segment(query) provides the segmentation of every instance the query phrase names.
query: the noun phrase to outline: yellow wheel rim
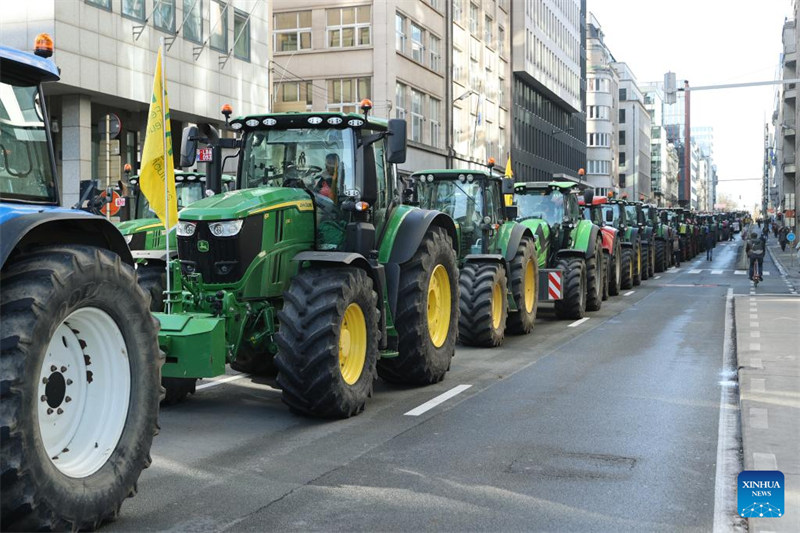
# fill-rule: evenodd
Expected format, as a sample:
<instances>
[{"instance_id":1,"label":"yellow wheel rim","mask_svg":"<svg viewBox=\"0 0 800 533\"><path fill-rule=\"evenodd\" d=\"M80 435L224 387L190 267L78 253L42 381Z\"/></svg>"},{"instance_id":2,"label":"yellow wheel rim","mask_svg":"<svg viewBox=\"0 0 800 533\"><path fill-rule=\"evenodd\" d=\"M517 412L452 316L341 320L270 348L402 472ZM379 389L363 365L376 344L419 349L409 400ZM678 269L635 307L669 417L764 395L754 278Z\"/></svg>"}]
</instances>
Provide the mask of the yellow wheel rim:
<instances>
[{"instance_id":1,"label":"yellow wheel rim","mask_svg":"<svg viewBox=\"0 0 800 533\"><path fill-rule=\"evenodd\" d=\"M637 256L637 272L640 273L641 273L641 250L639 250Z\"/></svg>"},{"instance_id":2,"label":"yellow wheel rim","mask_svg":"<svg viewBox=\"0 0 800 533\"><path fill-rule=\"evenodd\" d=\"M366 356L367 342L367 330L364 314L360 306L352 302L345 310L340 330L339 347L339 359L340 371L345 382L349 385L356 383L362 374Z\"/></svg>"},{"instance_id":3,"label":"yellow wheel rim","mask_svg":"<svg viewBox=\"0 0 800 533\"><path fill-rule=\"evenodd\" d=\"M495 329L499 328L501 322L503 309L503 294L499 283L494 283L492 290L492 299L491 303L492 321L493 328Z\"/></svg>"},{"instance_id":4,"label":"yellow wheel rim","mask_svg":"<svg viewBox=\"0 0 800 533\"><path fill-rule=\"evenodd\" d=\"M451 311L451 289L450 280L447 271L443 265L438 264L434 269L431 275L428 288L427 314L428 328L431 341L436 348L441 347L447 338L450 327Z\"/></svg>"},{"instance_id":5,"label":"yellow wheel rim","mask_svg":"<svg viewBox=\"0 0 800 533\"><path fill-rule=\"evenodd\" d=\"M524 302L525 308L528 313L532 312L535 300L535 283L533 262L529 261L526 267L524 281L525 285L524 292Z\"/></svg>"}]
</instances>

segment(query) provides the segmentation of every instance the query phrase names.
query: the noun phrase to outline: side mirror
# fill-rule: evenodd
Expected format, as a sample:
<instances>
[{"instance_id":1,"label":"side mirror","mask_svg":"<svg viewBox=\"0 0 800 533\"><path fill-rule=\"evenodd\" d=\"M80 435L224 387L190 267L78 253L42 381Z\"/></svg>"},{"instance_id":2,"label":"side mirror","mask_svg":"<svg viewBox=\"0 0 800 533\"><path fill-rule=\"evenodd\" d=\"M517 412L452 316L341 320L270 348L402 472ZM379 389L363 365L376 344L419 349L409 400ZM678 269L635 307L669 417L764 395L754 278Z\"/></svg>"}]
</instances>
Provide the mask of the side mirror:
<instances>
[{"instance_id":1,"label":"side mirror","mask_svg":"<svg viewBox=\"0 0 800 533\"><path fill-rule=\"evenodd\" d=\"M197 146L198 128L195 126L188 126L183 129L182 134L181 149L180 166L183 168L190 167L195 164Z\"/></svg>"},{"instance_id":2,"label":"side mirror","mask_svg":"<svg viewBox=\"0 0 800 533\"><path fill-rule=\"evenodd\" d=\"M514 182L513 178L502 178L502 195L514 195Z\"/></svg>"},{"instance_id":3,"label":"side mirror","mask_svg":"<svg viewBox=\"0 0 800 533\"><path fill-rule=\"evenodd\" d=\"M390 119L388 123L388 142L386 158L388 162L397 164L406 162L406 121L402 119Z\"/></svg>"},{"instance_id":4,"label":"side mirror","mask_svg":"<svg viewBox=\"0 0 800 533\"><path fill-rule=\"evenodd\" d=\"M519 210L517 205L509 205L505 207L505 218L508 220L516 220L520 214L518 212Z\"/></svg>"},{"instance_id":5,"label":"side mirror","mask_svg":"<svg viewBox=\"0 0 800 533\"><path fill-rule=\"evenodd\" d=\"M590 188L583 191L583 195L584 203L588 206L592 205L593 200L594 196L594 190Z\"/></svg>"}]
</instances>

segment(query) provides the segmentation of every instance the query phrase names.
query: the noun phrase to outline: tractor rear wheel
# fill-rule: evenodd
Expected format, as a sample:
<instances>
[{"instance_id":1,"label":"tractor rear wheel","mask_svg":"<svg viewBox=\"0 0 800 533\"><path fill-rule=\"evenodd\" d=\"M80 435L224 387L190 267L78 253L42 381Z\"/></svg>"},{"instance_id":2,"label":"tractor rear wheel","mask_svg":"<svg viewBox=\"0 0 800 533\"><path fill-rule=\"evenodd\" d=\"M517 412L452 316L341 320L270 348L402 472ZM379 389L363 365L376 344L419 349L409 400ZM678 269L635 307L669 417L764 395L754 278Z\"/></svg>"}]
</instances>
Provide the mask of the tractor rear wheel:
<instances>
[{"instance_id":1,"label":"tractor rear wheel","mask_svg":"<svg viewBox=\"0 0 800 533\"><path fill-rule=\"evenodd\" d=\"M642 255L642 248L641 243L636 243L634 250L634 254L632 258L633 264L633 286L637 286L641 285L643 268L644 268Z\"/></svg>"},{"instance_id":2,"label":"tractor rear wheel","mask_svg":"<svg viewBox=\"0 0 800 533\"><path fill-rule=\"evenodd\" d=\"M110 251L84 245L47 246L21 256L2 271L0 302L0 327L2 375L0 422L2 435L0 464L2 483L0 529L7 530L94 529L118 516L123 501L136 493L136 484L142 470L150 465L150 448L157 429L160 371L164 358L157 345L158 322L149 313L147 294L137 286L135 272Z\"/></svg>"},{"instance_id":3,"label":"tractor rear wheel","mask_svg":"<svg viewBox=\"0 0 800 533\"><path fill-rule=\"evenodd\" d=\"M282 391L282 399L294 412L326 418L346 418L363 412L367 398L372 395L380 333L377 295L373 288L373 282L364 270L352 267L326 268L311 267L300 271L292 280L288 290L284 294L284 305L278 316L280 327L275 339L279 348L274 362L278 370L277 382Z\"/></svg>"},{"instance_id":4,"label":"tractor rear wheel","mask_svg":"<svg viewBox=\"0 0 800 533\"><path fill-rule=\"evenodd\" d=\"M655 274L656 264L656 245L654 240L649 247L648 252L649 252L648 263L648 278L652 278Z\"/></svg>"},{"instance_id":5,"label":"tractor rear wheel","mask_svg":"<svg viewBox=\"0 0 800 533\"><path fill-rule=\"evenodd\" d=\"M164 310L164 292L166 288L166 273L164 265L152 264L154 265L140 265L137 269L137 281L144 291L150 295L150 310L154 312L160 312Z\"/></svg>"},{"instance_id":6,"label":"tractor rear wheel","mask_svg":"<svg viewBox=\"0 0 800 533\"><path fill-rule=\"evenodd\" d=\"M667 262L666 245L666 241L660 240L656 240L655 257L655 272L664 272L668 267Z\"/></svg>"},{"instance_id":7,"label":"tractor rear wheel","mask_svg":"<svg viewBox=\"0 0 800 533\"><path fill-rule=\"evenodd\" d=\"M563 299L555 301L555 313L558 318L563 318L578 319L583 318L586 310L587 278L585 261L581 258L563 258L558 260L557 267L563 270L564 274L562 281L562 293Z\"/></svg>"},{"instance_id":8,"label":"tractor rear wheel","mask_svg":"<svg viewBox=\"0 0 800 533\"><path fill-rule=\"evenodd\" d=\"M506 328L509 333L518 334L528 334L533 330L538 306L538 262L534 240L529 237L523 237L510 267L510 277L511 291L519 311L509 313Z\"/></svg>"},{"instance_id":9,"label":"tractor rear wheel","mask_svg":"<svg viewBox=\"0 0 800 533\"><path fill-rule=\"evenodd\" d=\"M650 265L650 246L643 244L641 250L642 258L641 273L640 277L642 281L649 279Z\"/></svg>"},{"instance_id":10,"label":"tractor rear wheel","mask_svg":"<svg viewBox=\"0 0 800 533\"><path fill-rule=\"evenodd\" d=\"M621 286L622 268L622 249L619 240L615 240L614 253L611 258L611 268L609 271L609 277L608 290L610 295L615 296L619 294Z\"/></svg>"},{"instance_id":11,"label":"tractor rear wheel","mask_svg":"<svg viewBox=\"0 0 800 533\"><path fill-rule=\"evenodd\" d=\"M603 252L604 268L604 277L602 285L603 289L603 301L608 300L609 296L609 283L611 272L611 259L610 254Z\"/></svg>"},{"instance_id":12,"label":"tractor rear wheel","mask_svg":"<svg viewBox=\"0 0 800 533\"><path fill-rule=\"evenodd\" d=\"M507 281L505 270L500 263L466 263L461 270L459 280L460 297L459 304L458 339L464 345L487 347L496 347L503 343L508 310L507 299Z\"/></svg>"},{"instance_id":13,"label":"tractor rear wheel","mask_svg":"<svg viewBox=\"0 0 800 533\"><path fill-rule=\"evenodd\" d=\"M428 229L414 256L401 266L401 270L395 324L398 335L398 357L379 359L377 367L379 376L389 382L417 385L425 385L440 382L449 368L454 353L458 327L458 271L456 257L451 238L443 228L434 226Z\"/></svg>"},{"instance_id":14,"label":"tractor rear wheel","mask_svg":"<svg viewBox=\"0 0 800 533\"><path fill-rule=\"evenodd\" d=\"M622 249L621 260L621 277L620 288L624 290L630 289L633 287L634 267L634 248L626 248Z\"/></svg>"},{"instance_id":15,"label":"tractor rear wheel","mask_svg":"<svg viewBox=\"0 0 800 533\"><path fill-rule=\"evenodd\" d=\"M604 275L605 265L602 249L602 240L597 240L595 244L594 255L586 260L587 290L586 311L596 311L600 309L602 305Z\"/></svg>"}]
</instances>

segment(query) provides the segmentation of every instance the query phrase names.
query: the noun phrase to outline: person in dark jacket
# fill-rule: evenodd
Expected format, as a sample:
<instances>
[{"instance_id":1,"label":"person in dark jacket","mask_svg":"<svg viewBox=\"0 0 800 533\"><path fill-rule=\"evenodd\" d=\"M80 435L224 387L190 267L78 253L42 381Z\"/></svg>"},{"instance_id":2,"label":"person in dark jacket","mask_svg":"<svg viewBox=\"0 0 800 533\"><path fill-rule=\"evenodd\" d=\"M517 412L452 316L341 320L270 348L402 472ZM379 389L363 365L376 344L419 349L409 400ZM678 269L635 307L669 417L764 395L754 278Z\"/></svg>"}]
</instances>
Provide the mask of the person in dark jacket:
<instances>
[{"instance_id":1,"label":"person in dark jacket","mask_svg":"<svg viewBox=\"0 0 800 533\"><path fill-rule=\"evenodd\" d=\"M705 226L705 236L704 234L706 253L706 261L713 261L713 250L715 243L715 238L714 233L710 230L709 226Z\"/></svg>"}]
</instances>

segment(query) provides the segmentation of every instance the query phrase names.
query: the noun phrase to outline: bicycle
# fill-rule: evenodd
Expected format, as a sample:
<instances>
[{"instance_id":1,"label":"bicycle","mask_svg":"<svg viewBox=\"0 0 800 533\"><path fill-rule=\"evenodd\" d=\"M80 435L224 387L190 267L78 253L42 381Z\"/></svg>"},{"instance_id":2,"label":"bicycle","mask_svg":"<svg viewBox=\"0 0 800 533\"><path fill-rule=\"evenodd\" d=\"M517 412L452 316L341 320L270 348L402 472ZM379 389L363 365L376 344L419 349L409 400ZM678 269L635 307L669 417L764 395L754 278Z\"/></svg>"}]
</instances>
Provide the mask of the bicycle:
<instances>
[{"instance_id":1,"label":"bicycle","mask_svg":"<svg viewBox=\"0 0 800 533\"><path fill-rule=\"evenodd\" d=\"M758 283L762 281L762 266L761 262L758 257L751 258L752 266L752 280L754 284L754 288L757 288Z\"/></svg>"}]
</instances>

